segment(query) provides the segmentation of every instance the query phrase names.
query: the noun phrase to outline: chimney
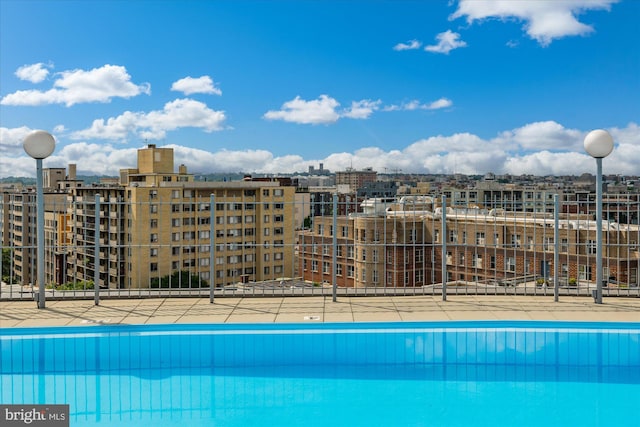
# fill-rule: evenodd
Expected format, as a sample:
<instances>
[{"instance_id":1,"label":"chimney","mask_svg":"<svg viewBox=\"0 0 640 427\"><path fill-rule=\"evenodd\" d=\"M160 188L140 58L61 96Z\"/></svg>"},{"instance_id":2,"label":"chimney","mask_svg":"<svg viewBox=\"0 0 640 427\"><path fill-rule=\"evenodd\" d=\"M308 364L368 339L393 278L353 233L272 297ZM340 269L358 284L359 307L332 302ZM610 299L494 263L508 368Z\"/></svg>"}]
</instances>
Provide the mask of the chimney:
<instances>
[{"instance_id":1,"label":"chimney","mask_svg":"<svg viewBox=\"0 0 640 427\"><path fill-rule=\"evenodd\" d=\"M68 180L76 180L76 164L69 164L68 167Z\"/></svg>"}]
</instances>

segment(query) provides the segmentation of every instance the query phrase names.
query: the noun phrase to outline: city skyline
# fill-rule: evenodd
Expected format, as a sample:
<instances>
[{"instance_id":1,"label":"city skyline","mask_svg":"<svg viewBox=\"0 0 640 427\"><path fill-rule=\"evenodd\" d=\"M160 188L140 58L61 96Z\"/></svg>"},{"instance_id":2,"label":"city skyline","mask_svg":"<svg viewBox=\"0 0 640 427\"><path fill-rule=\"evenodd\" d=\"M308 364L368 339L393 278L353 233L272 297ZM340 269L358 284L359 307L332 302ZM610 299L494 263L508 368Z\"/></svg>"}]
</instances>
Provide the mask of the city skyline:
<instances>
[{"instance_id":1,"label":"city skyline","mask_svg":"<svg viewBox=\"0 0 640 427\"><path fill-rule=\"evenodd\" d=\"M149 143L174 148L177 164L184 163L194 173L241 172L272 173L304 172L320 163L334 172L348 167L420 173L575 175L594 172L594 160L583 151L583 137L593 128L605 128L613 134L616 147L604 163L604 173L637 174L640 157L640 54L635 44L640 35L636 22L640 15L640 2L607 0L558 2L416 1L380 2L111 2L9 1L0 2L0 176L34 176L34 162L22 150L22 139L33 129L48 129L57 139L56 150L44 167L62 167L76 162L79 174L117 175L119 169L134 166L136 150Z\"/></svg>"}]
</instances>

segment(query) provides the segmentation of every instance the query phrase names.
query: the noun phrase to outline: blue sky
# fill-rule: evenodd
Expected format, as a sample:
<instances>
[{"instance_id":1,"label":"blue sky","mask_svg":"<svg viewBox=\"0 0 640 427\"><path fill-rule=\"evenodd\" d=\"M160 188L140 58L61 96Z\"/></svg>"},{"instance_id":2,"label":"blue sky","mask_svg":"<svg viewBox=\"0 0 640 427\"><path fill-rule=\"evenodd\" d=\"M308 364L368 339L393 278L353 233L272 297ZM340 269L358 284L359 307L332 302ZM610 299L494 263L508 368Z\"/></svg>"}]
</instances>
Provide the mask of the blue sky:
<instances>
[{"instance_id":1,"label":"blue sky","mask_svg":"<svg viewBox=\"0 0 640 427\"><path fill-rule=\"evenodd\" d=\"M302 172L320 163L334 171L349 167L420 173L500 173L548 175L594 173L595 163L583 150L584 135L594 128L605 128L615 137L615 150L604 162L604 173L640 174L640 0L391 1L56 1L0 0L0 176L34 176L34 162L22 150L22 140L32 129L46 129L56 137L56 152L45 161L45 167L62 167L76 162L80 174L117 174L120 168L135 167L135 151L149 143L175 148L176 164L184 163L194 173L229 172L281 173Z\"/></svg>"}]
</instances>

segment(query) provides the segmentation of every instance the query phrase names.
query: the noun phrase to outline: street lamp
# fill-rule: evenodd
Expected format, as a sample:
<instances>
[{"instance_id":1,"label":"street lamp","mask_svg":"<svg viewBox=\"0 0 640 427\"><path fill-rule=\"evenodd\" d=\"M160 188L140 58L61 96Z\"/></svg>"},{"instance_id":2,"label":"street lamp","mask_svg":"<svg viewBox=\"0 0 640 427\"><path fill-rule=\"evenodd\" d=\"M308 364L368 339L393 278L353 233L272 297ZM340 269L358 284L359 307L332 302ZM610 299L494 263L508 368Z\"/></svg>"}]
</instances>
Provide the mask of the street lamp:
<instances>
[{"instance_id":1,"label":"street lamp","mask_svg":"<svg viewBox=\"0 0 640 427\"><path fill-rule=\"evenodd\" d=\"M45 308L44 258L44 211L43 188L42 160L52 154L55 148L55 141L52 135L45 131L39 130L31 132L24 140L23 147L26 153L36 160L36 172L37 186L36 190L37 232L36 240L37 246L37 279L39 287L39 292L37 300L39 309Z\"/></svg>"},{"instance_id":2,"label":"street lamp","mask_svg":"<svg viewBox=\"0 0 640 427\"><path fill-rule=\"evenodd\" d=\"M612 136L607 131L599 129L591 131L584 139L584 148L590 155L596 159L597 170L596 177L596 273L596 288L595 303L602 304L602 295L603 277L602 262L603 258L602 249L602 159L607 156L613 151L614 143Z\"/></svg>"}]
</instances>

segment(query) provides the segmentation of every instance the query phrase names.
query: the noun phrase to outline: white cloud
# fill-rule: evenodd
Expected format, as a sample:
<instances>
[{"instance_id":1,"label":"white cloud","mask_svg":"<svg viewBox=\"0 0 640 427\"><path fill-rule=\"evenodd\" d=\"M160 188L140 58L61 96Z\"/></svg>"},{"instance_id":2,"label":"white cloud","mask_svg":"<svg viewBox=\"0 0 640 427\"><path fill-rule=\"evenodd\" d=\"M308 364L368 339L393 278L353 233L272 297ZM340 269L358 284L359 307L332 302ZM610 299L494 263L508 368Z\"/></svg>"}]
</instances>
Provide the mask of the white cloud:
<instances>
[{"instance_id":1,"label":"white cloud","mask_svg":"<svg viewBox=\"0 0 640 427\"><path fill-rule=\"evenodd\" d=\"M26 136L34 130L24 126L17 128L12 128L0 127L0 152L4 155L9 155L24 154L23 145L23 141Z\"/></svg>"},{"instance_id":2,"label":"white cloud","mask_svg":"<svg viewBox=\"0 0 640 427\"><path fill-rule=\"evenodd\" d=\"M586 35L594 31L593 27L577 20L576 15L588 10L610 10L611 5L619 0L582 0L560 1L506 1L484 0L460 0L457 10L451 15L450 19L465 17L468 23L472 23L477 20L481 21L490 18L495 18L506 20L514 18L524 22L524 29L528 36L544 46L548 45L555 39L569 36Z\"/></svg>"},{"instance_id":3,"label":"white cloud","mask_svg":"<svg viewBox=\"0 0 640 427\"><path fill-rule=\"evenodd\" d=\"M172 84L171 90L183 92L186 95L190 95L196 93L222 95L222 91L214 85L214 83L211 77L205 75L197 78L186 77L177 81Z\"/></svg>"},{"instance_id":4,"label":"white cloud","mask_svg":"<svg viewBox=\"0 0 640 427\"><path fill-rule=\"evenodd\" d=\"M379 109L381 102L380 100L373 101L369 100L362 100L360 101L353 101L350 108L342 112L341 116L354 119L365 119L369 118L371 114L375 111Z\"/></svg>"},{"instance_id":5,"label":"white cloud","mask_svg":"<svg viewBox=\"0 0 640 427\"><path fill-rule=\"evenodd\" d=\"M264 118L270 120L284 120L282 121L304 124L328 124L337 122L340 116L335 109L340 105L335 99L325 95L321 95L317 100L305 101L298 96L294 99L283 104L280 110L271 110L264 114Z\"/></svg>"},{"instance_id":6,"label":"white cloud","mask_svg":"<svg viewBox=\"0 0 640 427\"><path fill-rule=\"evenodd\" d=\"M399 43L394 46L393 49L397 51L412 50L419 49L422 45L423 44L419 41L415 39L411 40L406 43Z\"/></svg>"},{"instance_id":7,"label":"white cloud","mask_svg":"<svg viewBox=\"0 0 640 427\"><path fill-rule=\"evenodd\" d=\"M186 127L200 128L207 132L223 130L223 125L226 118L224 112L209 109L204 103L190 99L177 99L166 104L162 110L152 111L148 113L126 111L119 116L106 119L95 119L90 128L75 132L71 134L71 139L96 139L125 140L130 133L145 139L161 139L166 136L166 132Z\"/></svg>"},{"instance_id":8,"label":"white cloud","mask_svg":"<svg viewBox=\"0 0 640 427\"><path fill-rule=\"evenodd\" d=\"M493 142L511 145L517 150L532 151L550 150L554 151L563 150L571 150L578 151L582 149L584 134L580 131L566 128L554 121L544 121L531 123L519 128L503 132Z\"/></svg>"},{"instance_id":9,"label":"white cloud","mask_svg":"<svg viewBox=\"0 0 640 427\"><path fill-rule=\"evenodd\" d=\"M439 53L448 54L452 50L459 48L466 47L467 43L459 39L461 34L447 30L447 31L440 33L436 36L437 44L425 46L424 50L435 53Z\"/></svg>"},{"instance_id":10,"label":"white cloud","mask_svg":"<svg viewBox=\"0 0 640 427\"><path fill-rule=\"evenodd\" d=\"M432 110L444 108L447 108L453 105L452 101L446 98L442 98L427 104L422 103L417 100L412 100L408 102L403 103L399 105L394 104L383 107L383 111L400 111L404 110L408 111L417 110Z\"/></svg>"},{"instance_id":11,"label":"white cloud","mask_svg":"<svg viewBox=\"0 0 640 427\"><path fill-rule=\"evenodd\" d=\"M580 175L586 172L595 174L595 161L584 151L583 142L588 130L568 129L553 121L526 124L519 128L500 132L496 137L488 139L469 133L431 136L411 143L403 148L386 151L378 147L364 147L352 152L333 153L322 159L304 159L296 153L277 157L268 150L222 150L211 152L178 145L167 145L174 148L176 164L185 164L191 173L230 172L270 173L268 174L306 172L309 166L322 162L325 168L334 171L343 170L352 166L357 169L372 167L379 172L399 170L405 173L450 173L481 174L492 172L499 174ZM79 174L104 174L116 176L120 168L135 167L136 149L116 145L76 142L67 144L58 143L54 154L45 160L45 167L63 167L70 163L77 163ZM634 122L625 127L608 129L615 141L614 151L603 162L604 174L637 175L640 162L640 126ZM0 128L2 147L0 158L0 176L35 176L34 161L23 152L21 141L31 130L27 128Z\"/></svg>"},{"instance_id":12,"label":"white cloud","mask_svg":"<svg viewBox=\"0 0 640 427\"><path fill-rule=\"evenodd\" d=\"M25 65L20 67L16 70L15 74L20 80L24 80L28 81L32 83L39 83L45 80L49 74L49 69L47 68L52 68L52 65L47 65L43 63L35 63L37 64Z\"/></svg>"},{"instance_id":13,"label":"white cloud","mask_svg":"<svg viewBox=\"0 0 640 427\"><path fill-rule=\"evenodd\" d=\"M144 93L150 95L150 85L146 83L138 85L131 82L131 77L123 66L107 65L89 70L76 70L66 71L56 74L60 76L55 80L53 88L46 91L32 90L22 90L7 95L0 100L0 104L18 106L34 106L50 104L63 104L69 107L75 104L95 102L109 102L113 97L128 98Z\"/></svg>"}]
</instances>

